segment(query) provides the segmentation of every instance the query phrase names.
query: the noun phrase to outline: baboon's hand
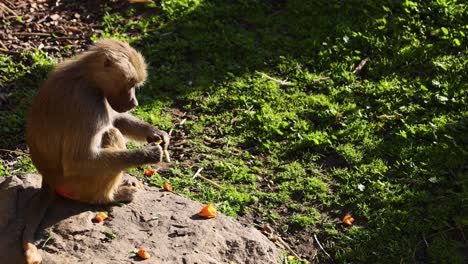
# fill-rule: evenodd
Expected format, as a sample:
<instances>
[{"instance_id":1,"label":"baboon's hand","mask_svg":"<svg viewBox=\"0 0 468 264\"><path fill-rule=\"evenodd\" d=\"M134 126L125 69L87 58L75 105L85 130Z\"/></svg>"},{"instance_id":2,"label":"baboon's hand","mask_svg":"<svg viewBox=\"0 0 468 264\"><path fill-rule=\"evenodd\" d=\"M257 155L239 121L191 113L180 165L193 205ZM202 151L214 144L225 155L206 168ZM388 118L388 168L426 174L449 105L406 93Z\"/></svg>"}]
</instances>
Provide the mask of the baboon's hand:
<instances>
[{"instance_id":1,"label":"baboon's hand","mask_svg":"<svg viewBox=\"0 0 468 264\"><path fill-rule=\"evenodd\" d=\"M151 134L147 138L147 142L150 143L156 142L160 140L164 141L161 144L166 151L170 143L170 136L164 131L154 128Z\"/></svg>"},{"instance_id":2,"label":"baboon's hand","mask_svg":"<svg viewBox=\"0 0 468 264\"><path fill-rule=\"evenodd\" d=\"M163 152L163 150L161 146L156 144L151 144L145 149L146 155L151 163L155 163L162 162Z\"/></svg>"}]
</instances>

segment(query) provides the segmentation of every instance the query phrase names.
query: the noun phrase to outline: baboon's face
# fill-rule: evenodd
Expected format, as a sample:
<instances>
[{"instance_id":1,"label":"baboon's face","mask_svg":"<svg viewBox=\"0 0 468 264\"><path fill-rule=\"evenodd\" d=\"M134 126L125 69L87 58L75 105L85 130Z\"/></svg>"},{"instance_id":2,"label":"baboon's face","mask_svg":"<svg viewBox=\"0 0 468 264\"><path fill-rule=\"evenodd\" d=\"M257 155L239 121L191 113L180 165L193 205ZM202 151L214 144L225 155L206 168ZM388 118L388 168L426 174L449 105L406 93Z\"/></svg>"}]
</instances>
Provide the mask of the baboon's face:
<instances>
[{"instance_id":1,"label":"baboon's face","mask_svg":"<svg viewBox=\"0 0 468 264\"><path fill-rule=\"evenodd\" d=\"M144 59L142 55L127 44L116 40L106 40L96 43L93 49L97 55L101 54L100 62L98 64L98 68L96 72L94 78L100 85L100 87L110 106L116 111L121 113L129 111L139 104L135 96L135 92L136 88L142 86L146 79L147 74Z\"/></svg>"},{"instance_id":2,"label":"baboon's face","mask_svg":"<svg viewBox=\"0 0 468 264\"><path fill-rule=\"evenodd\" d=\"M107 96L107 100L112 108L116 111L120 113L126 112L131 110L137 106L138 106L138 102L136 97L135 94L135 87L131 87L131 88L122 90L116 94Z\"/></svg>"}]
</instances>

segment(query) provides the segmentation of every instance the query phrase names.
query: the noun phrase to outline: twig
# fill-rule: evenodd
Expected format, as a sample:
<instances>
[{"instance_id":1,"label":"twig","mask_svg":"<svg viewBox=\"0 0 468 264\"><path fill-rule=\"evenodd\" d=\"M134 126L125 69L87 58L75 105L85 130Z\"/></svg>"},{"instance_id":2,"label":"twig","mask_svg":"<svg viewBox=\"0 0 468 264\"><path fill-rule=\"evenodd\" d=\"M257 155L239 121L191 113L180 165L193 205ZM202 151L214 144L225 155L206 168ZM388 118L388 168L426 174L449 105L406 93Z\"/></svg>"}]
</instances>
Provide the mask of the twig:
<instances>
[{"instance_id":1,"label":"twig","mask_svg":"<svg viewBox=\"0 0 468 264\"><path fill-rule=\"evenodd\" d=\"M4 50L8 50L8 49L0 39L0 45Z\"/></svg>"},{"instance_id":2,"label":"twig","mask_svg":"<svg viewBox=\"0 0 468 264\"><path fill-rule=\"evenodd\" d=\"M200 172L204 169L203 168L199 168L196 172L192 177L194 179L199 176Z\"/></svg>"},{"instance_id":3,"label":"twig","mask_svg":"<svg viewBox=\"0 0 468 264\"><path fill-rule=\"evenodd\" d=\"M171 137L173 132L173 129L171 128L168 133L169 137Z\"/></svg>"},{"instance_id":4,"label":"twig","mask_svg":"<svg viewBox=\"0 0 468 264\"><path fill-rule=\"evenodd\" d=\"M207 182L220 189L224 189L222 188L224 187L219 184L205 177L200 175L200 173L203 169L204 168L199 168L193 176L192 178L195 179L195 178L199 178Z\"/></svg>"},{"instance_id":5,"label":"twig","mask_svg":"<svg viewBox=\"0 0 468 264\"><path fill-rule=\"evenodd\" d=\"M167 149L163 149L165 150L163 152L167 163L170 163L171 161L171 159L169 153Z\"/></svg>"},{"instance_id":6,"label":"twig","mask_svg":"<svg viewBox=\"0 0 468 264\"><path fill-rule=\"evenodd\" d=\"M29 154L21 151L17 151L5 149L0 149L0 151L5 152L13 153L26 156L30 156Z\"/></svg>"},{"instance_id":7,"label":"twig","mask_svg":"<svg viewBox=\"0 0 468 264\"><path fill-rule=\"evenodd\" d=\"M330 257L329 253L324 249L317 237L315 233L314 235L314 238L317 243L322 251L329 257Z\"/></svg>"},{"instance_id":8,"label":"twig","mask_svg":"<svg viewBox=\"0 0 468 264\"><path fill-rule=\"evenodd\" d=\"M278 235L278 242L281 244L292 254L299 260L301 261L302 259L286 242L280 237Z\"/></svg>"},{"instance_id":9,"label":"twig","mask_svg":"<svg viewBox=\"0 0 468 264\"><path fill-rule=\"evenodd\" d=\"M2 9L10 13L16 17L18 17L18 14L11 9L6 5L4 3L0 3L0 9Z\"/></svg>"},{"instance_id":10,"label":"twig","mask_svg":"<svg viewBox=\"0 0 468 264\"><path fill-rule=\"evenodd\" d=\"M422 237L425 243L427 248L429 248L429 244L425 237L424 233L422 236Z\"/></svg>"},{"instance_id":11,"label":"twig","mask_svg":"<svg viewBox=\"0 0 468 264\"><path fill-rule=\"evenodd\" d=\"M369 60L369 57L367 57L361 61L353 71L353 74L359 74Z\"/></svg>"},{"instance_id":12,"label":"twig","mask_svg":"<svg viewBox=\"0 0 468 264\"><path fill-rule=\"evenodd\" d=\"M328 77L319 77L321 78L314 79L313 82L314 83L322 82L323 81L329 80L332 78Z\"/></svg>"},{"instance_id":13,"label":"twig","mask_svg":"<svg viewBox=\"0 0 468 264\"><path fill-rule=\"evenodd\" d=\"M9 53L15 53L7 49L0 48L0 52Z\"/></svg>"},{"instance_id":14,"label":"twig","mask_svg":"<svg viewBox=\"0 0 468 264\"><path fill-rule=\"evenodd\" d=\"M50 239L53 238L52 233L49 233L48 237L47 238L42 245L41 248L44 248Z\"/></svg>"},{"instance_id":15,"label":"twig","mask_svg":"<svg viewBox=\"0 0 468 264\"><path fill-rule=\"evenodd\" d=\"M17 36L52 36L52 33L35 32L15 32L17 33L12 33L12 35Z\"/></svg>"},{"instance_id":16,"label":"twig","mask_svg":"<svg viewBox=\"0 0 468 264\"><path fill-rule=\"evenodd\" d=\"M276 82L281 85L287 86L292 84L292 83L285 80L280 80L267 75L267 74L260 72L256 71L254 71L258 74L268 79Z\"/></svg>"}]
</instances>

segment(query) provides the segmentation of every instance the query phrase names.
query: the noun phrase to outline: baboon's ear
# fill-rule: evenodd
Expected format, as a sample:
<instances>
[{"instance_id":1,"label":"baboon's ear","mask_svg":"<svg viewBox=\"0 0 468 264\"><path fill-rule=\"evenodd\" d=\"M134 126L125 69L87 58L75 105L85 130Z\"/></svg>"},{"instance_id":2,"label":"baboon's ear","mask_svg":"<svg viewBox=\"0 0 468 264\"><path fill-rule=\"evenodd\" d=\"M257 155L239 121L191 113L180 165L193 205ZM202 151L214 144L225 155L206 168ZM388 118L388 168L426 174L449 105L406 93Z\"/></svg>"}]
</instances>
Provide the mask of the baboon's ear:
<instances>
[{"instance_id":1,"label":"baboon's ear","mask_svg":"<svg viewBox=\"0 0 468 264\"><path fill-rule=\"evenodd\" d=\"M114 59L109 56L105 56L104 59L104 67L110 67L114 64L113 60Z\"/></svg>"},{"instance_id":2,"label":"baboon's ear","mask_svg":"<svg viewBox=\"0 0 468 264\"><path fill-rule=\"evenodd\" d=\"M104 67L109 67L113 66L117 61L118 63L119 57L118 59L118 54L116 54L111 51L106 50L104 54Z\"/></svg>"}]
</instances>

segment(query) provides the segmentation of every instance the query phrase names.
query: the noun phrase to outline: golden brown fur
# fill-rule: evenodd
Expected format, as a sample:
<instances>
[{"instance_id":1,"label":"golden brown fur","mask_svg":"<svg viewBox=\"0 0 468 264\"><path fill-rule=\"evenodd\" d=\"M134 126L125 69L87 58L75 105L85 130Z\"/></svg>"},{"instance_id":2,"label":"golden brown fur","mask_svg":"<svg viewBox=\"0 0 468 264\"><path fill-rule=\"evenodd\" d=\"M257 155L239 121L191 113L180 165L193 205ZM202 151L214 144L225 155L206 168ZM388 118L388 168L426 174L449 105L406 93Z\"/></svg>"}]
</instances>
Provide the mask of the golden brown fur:
<instances>
[{"instance_id":1,"label":"golden brown fur","mask_svg":"<svg viewBox=\"0 0 468 264\"><path fill-rule=\"evenodd\" d=\"M161 161L162 149L157 145L142 149L126 150L124 137L140 141L154 142L158 139L164 139L163 147L168 148L169 136L164 132L132 116L127 111L138 105L135 95L135 88L143 84L146 79L146 66L142 55L125 43L117 40L108 39L99 41L86 52L73 59L61 63L52 71L32 102L27 121L27 142L29 146L32 160L43 178L43 192L55 192L72 199L89 203L109 203L115 201L131 201L137 188L128 182L122 183L122 171L130 167ZM35 228L33 223L31 227L26 226L23 238L23 243L28 263L40 263L40 259L31 242ZM41 204L31 210L45 210L46 205Z\"/></svg>"}]
</instances>

